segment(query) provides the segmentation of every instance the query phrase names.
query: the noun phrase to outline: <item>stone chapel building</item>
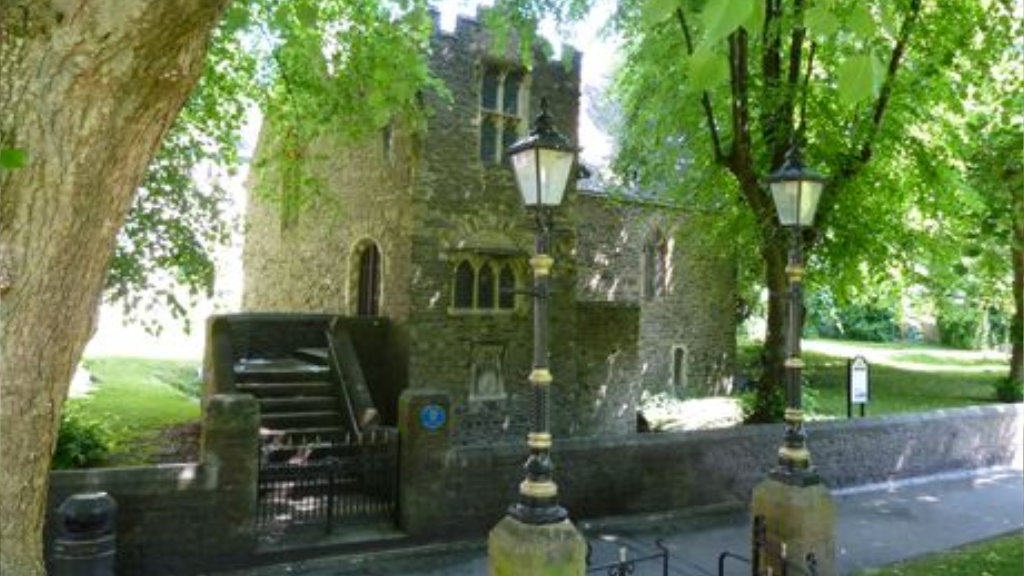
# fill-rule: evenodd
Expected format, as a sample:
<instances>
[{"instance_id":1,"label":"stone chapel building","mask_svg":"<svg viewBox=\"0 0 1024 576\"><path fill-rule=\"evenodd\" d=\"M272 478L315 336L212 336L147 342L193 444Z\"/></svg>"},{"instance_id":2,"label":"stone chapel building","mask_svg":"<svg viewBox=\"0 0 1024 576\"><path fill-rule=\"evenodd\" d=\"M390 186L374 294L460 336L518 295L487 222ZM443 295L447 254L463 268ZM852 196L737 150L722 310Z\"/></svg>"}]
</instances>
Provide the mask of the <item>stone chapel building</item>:
<instances>
[{"instance_id":1,"label":"stone chapel building","mask_svg":"<svg viewBox=\"0 0 1024 576\"><path fill-rule=\"evenodd\" d=\"M581 55L569 49L560 62L538 56L529 70L514 57L494 57L486 30L475 20L460 17L454 33L442 32L436 22L429 65L451 92L451 101L426 93L427 125L415 132L397 123L359 145L335 146L315 168L335 207L311 206L296 217L283 218L278 206L250 192L244 252L244 311L314 312L387 318L399 338L407 361L405 387L441 389L452 394L456 439L467 443L510 433L518 440L528 427L532 333L532 304L528 295L510 293L508 289L528 289L532 282L529 266L535 227L522 205L503 149L527 133L545 96L557 129L578 143ZM636 406L643 391L695 396L726 392L735 353L736 263L703 254L696 248L701 231L687 226L686 209L639 199L614 199L579 182L571 183L563 206L556 211L551 315L552 427L556 434L620 434L635 431Z\"/></svg>"}]
</instances>

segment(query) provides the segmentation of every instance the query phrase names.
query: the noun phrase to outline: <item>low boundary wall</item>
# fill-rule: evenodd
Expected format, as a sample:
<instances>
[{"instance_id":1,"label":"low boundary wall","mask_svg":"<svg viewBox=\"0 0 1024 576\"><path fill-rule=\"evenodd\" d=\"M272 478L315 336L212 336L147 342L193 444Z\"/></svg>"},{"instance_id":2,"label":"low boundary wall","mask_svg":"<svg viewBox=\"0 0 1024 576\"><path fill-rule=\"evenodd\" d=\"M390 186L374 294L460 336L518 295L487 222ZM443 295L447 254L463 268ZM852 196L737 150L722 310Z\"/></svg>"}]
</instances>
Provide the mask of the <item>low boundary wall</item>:
<instances>
[{"instance_id":1,"label":"low boundary wall","mask_svg":"<svg viewBox=\"0 0 1024 576\"><path fill-rule=\"evenodd\" d=\"M194 574L214 568L230 567L242 562L252 554L255 543L251 528L256 505L259 415L257 402L249 395L216 395L206 403L200 463L51 472L48 506L50 513L45 540L48 564L52 562L53 539L57 537L55 511L66 498L75 493L105 491L117 501L117 574L154 576Z\"/></svg>"},{"instance_id":2,"label":"low boundary wall","mask_svg":"<svg viewBox=\"0 0 1024 576\"><path fill-rule=\"evenodd\" d=\"M556 439L552 455L561 501L576 519L622 514L636 514L729 503L747 504L755 484L765 477L772 466L783 436L783 425L776 424L697 432L637 435L625 437ZM808 424L808 441L814 463L829 488L839 488L955 470L1021 464L1024 406L1017 404L966 408ZM411 535L458 534L481 537L504 515L506 507L515 500L526 455L525 445L445 446L448 436L417 431L417 418L399 418L403 443L402 524ZM434 392L407 391L406 395L436 402L445 395ZM423 405L407 398L402 407ZM419 443L430 445L428 450L419 450Z\"/></svg>"}]
</instances>

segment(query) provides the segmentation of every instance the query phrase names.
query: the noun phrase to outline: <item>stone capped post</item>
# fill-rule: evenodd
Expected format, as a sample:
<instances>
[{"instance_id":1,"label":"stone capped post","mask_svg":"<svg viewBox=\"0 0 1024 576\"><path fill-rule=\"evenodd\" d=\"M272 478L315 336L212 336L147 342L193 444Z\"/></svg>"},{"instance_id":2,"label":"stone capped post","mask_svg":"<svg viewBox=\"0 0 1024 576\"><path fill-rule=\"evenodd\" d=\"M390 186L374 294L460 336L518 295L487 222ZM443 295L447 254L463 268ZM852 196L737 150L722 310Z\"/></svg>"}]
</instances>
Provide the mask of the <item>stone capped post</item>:
<instances>
[{"instance_id":1,"label":"stone capped post","mask_svg":"<svg viewBox=\"0 0 1024 576\"><path fill-rule=\"evenodd\" d=\"M257 498L259 467L259 439L260 415L258 402L253 396L246 394L215 394L207 399L204 415L201 452L201 462L215 484L218 495L218 516L215 521L225 529L221 532L228 545L225 549L244 550L251 540L249 532L255 519Z\"/></svg>"},{"instance_id":2,"label":"stone capped post","mask_svg":"<svg viewBox=\"0 0 1024 576\"><path fill-rule=\"evenodd\" d=\"M444 457L451 445L451 398L447 393L434 390L420 389L407 389L399 398L398 422L400 449L399 476L400 480L399 501L399 524L411 536L429 536L437 532L451 515L451 511L444 508L450 500L442 497L446 487L437 479L445 477L437 472L443 468Z\"/></svg>"}]
</instances>

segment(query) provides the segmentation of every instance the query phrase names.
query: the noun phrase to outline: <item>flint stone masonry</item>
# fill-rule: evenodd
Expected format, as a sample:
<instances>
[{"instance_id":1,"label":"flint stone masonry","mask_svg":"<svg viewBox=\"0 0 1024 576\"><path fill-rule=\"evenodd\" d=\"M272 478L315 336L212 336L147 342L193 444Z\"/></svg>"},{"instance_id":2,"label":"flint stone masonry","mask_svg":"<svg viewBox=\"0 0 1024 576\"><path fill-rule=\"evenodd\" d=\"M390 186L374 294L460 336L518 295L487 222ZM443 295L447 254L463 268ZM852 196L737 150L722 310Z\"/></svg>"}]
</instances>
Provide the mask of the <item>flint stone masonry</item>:
<instances>
[{"instance_id":1,"label":"flint stone masonry","mask_svg":"<svg viewBox=\"0 0 1024 576\"><path fill-rule=\"evenodd\" d=\"M192 574L205 570L235 566L245 561L254 550L255 540L249 531L255 514L259 420L257 402L249 395L216 395L207 401L200 463L51 472L48 505L50 513L46 534L47 561L52 564L55 510L70 495L83 492L105 491L117 501L117 574L154 576Z\"/></svg>"},{"instance_id":2,"label":"flint stone masonry","mask_svg":"<svg viewBox=\"0 0 1024 576\"><path fill-rule=\"evenodd\" d=\"M517 295L514 309L493 311L453 309L454 270L463 259L500 261L512 265L519 291L533 284L528 259L533 251L535 222L521 204L509 164L480 160L482 82L487 69L525 70L513 37L504 53L497 53L489 33L475 19L459 18L454 34L435 29L429 63L432 73L444 82L451 98L427 91L423 96L426 122L392 119L392 151L386 152L378 134L354 144L325 138L309 145L310 168L319 178L323 193L296 217L282 215L275 188L280 179L274 166L253 173L245 248L245 311L355 314L359 255L368 242L376 243L381 253L380 315L387 317L406 346L407 368L402 380L388 382L389 389L438 388L451 394L454 410L468 424L458 431L462 444L519 438L528 426L532 353L532 306L529 296ZM671 286L664 299L647 304L639 298L643 238L655 221L682 246L696 246L701 230L683 223L684 212L659 204L613 203L607 196L578 192L572 182L555 217L551 312L552 428L557 435L627 434L635 428L635 406L642 390L665 391L670 380L673 345L684 344L689 354L684 366L687 396L709 394L731 367L735 351L733 307L735 275L731 259L697 259L697 248L673 251ZM544 96L559 130L577 142L582 55L570 49L556 62L537 51L522 83L520 135L525 134ZM484 399L473 395L474 358L481 347L491 347L500 359L503 390ZM266 150L274 135L262 134L260 150ZM622 310L594 313L597 304ZM395 411L392 394L391 406L377 406L382 412Z\"/></svg>"},{"instance_id":3,"label":"flint stone masonry","mask_svg":"<svg viewBox=\"0 0 1024 576\"><path fill-rule=\"evenodd\" d=\"M561 501L575 519L721 505L749 504L753 487L768 475L783 435L783 425L757 425L721 430L595 438L556 439L552 455ZM1024 439L1024 406L1019 404L967 408L844 421L814 422L807 425L812 459L828 488L835 489L957 470L1001 466L1020 466ZM454 446L430 457L430 499L422 501L419 509L403 511L437 533L481 536L505 514L506 507L515 500L526 454L524 443L486 446ZM408 489L408 477L402 487Z\"/></svg>"}]
</instances>

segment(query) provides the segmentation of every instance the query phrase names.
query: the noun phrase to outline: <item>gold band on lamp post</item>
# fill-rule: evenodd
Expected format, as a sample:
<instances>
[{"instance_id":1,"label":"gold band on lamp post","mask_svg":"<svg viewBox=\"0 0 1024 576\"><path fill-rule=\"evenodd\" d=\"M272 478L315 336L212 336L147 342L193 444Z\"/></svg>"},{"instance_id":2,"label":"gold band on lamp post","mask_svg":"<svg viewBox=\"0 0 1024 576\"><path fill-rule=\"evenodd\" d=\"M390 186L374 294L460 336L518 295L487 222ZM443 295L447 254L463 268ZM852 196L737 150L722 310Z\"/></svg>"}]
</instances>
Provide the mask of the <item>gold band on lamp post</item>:
<instances>
[{"instance_id":1,"label":"gold band on lamp post","mask_svg":"<svg viewBox=\"0 0 1024 576\"><path fill-rule=\"evenodd\" d=\"M527 444L529 448L534 449L543 450L550 449L552 445L552 437L550 433L538 433L532 432L528 434Z\"/></svg>"},{"instance_id":2,"label":"gold band on lamp post","mask_svg":"<svg viewBox=\"0 0 1024 576\"><path fill-rule=\"evenodd\" d=\"M553 377L551 373L548 369L537 368L532 370L529 376L529 379L532 384L540 386L549 386L553 381Z\"/></svg>"},{"instance_id":3,"label":"gold band on lamp post","mask_svg":"<svg viewBox=\"0 0 1024 576\"><path fill-rule=\"evenodd\" d=\"M540 276L549 276L555 260L551 256L544 254L539 254L530 258L530 264L534 271L535 275Z\"/></svg>"},{"instance_id":4,"label":"gold band on lamp post","mask_svg":"<svg viewBox=\"0 0 1024 576\"><path fill-rule=\"evenodd\" d=\"M520 483L520 494L529 498L544 499L550 499L557 497L557 485L551 480L538 482L527 479Z\"/></svg>"}]
</instances>

